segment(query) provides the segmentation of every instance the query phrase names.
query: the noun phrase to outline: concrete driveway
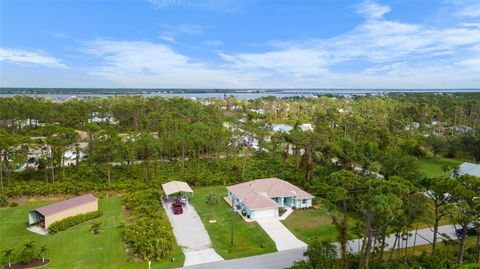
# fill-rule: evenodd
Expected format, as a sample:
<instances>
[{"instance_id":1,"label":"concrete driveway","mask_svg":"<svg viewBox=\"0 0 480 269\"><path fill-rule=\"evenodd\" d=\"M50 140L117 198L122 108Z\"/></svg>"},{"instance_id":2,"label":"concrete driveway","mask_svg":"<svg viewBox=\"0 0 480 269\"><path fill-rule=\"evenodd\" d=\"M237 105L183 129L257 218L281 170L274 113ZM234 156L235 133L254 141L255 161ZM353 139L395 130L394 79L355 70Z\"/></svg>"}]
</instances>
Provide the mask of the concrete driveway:
<instances>
[{"instance_id":1,"label":"concrete driveway","mask_svg":"<svg viewBox=\"0 0 480 269\"><path fill-rule=\"evenodd\" d=\"M208 234L199 216L193 207L189 203L186 207L185 205L183 214L176 215L172 213L171 203L167 203L161 202L171 223L176 240L178 245L181 246L185 255L185 259L184 266L186 266L223 260L223 258L217 254L211 246L211 242Z\"/></svg>"},{"instance_id":2,"label":"concrete driveway","mask_svg":"<svg viewBox=\"0 0 480 269\"><path fill-rule=\"evenodd\" d=\"M295 237L280 221L275 218L265 218L263 219L256 219L257 223L262 227L275 243L278 251L307 247L307 244Z\"/></svg>"}]
</instances>

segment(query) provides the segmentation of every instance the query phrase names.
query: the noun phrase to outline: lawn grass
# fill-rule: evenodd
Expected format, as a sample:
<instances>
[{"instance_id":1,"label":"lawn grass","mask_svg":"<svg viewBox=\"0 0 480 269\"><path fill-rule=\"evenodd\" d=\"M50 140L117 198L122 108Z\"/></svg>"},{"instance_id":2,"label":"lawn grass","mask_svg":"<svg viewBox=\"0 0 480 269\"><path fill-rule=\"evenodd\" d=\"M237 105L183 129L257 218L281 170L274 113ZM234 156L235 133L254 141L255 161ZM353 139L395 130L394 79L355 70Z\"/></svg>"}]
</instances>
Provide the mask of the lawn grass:
<instances>
[{"instance_id":1,"label":"lawn grass","mask_svg":"<svg viewBox=\"0 0 480 269\"><path fill-rule=\"evenodd\" d=\"M219 187L197 188L194 191L193 204L208 232L212 242L213 246L217 253L225 259L232 259L236 258L275 252L276 248L274 243L261 227L256 222L246 223L238 214L232 215L231 208L222 197L227 195L226 187ZM208 223L211 218L212 211L205 201L206 197L210 192L215 193L219 198L219 203L216 209L216 223ZM232 248L230 244L231 240L230 234L231 230L231 223L232 219L234 228L234 243Z\"/></svg>"},{"instance_id":2,"label":"lawn grass","mask_svg":"<svg viewBox=\"0 0 480 269\"><path fill-rule=\"evenodd\" d=\"M409 247L405 250L406 249L402 249L402 253L406 253L412 255L420 255L424 252L429 253L431 253L432 249L432 245L430 244L424 244L426 245L415 246L415 248L411 247ZM455 252L454 251L458 250L458 243L453 245L446 245L446 244L442 242L438 242L437 244L437 248L440 253L446 252L449 253L453 254ZM476 243L476 238L475 236L471 236L466 238L465 243L465 247L474 247ZM391 251L390 250L385 252L386 253L390 253ZM396 253L399 250L395 250ZM388 255L385 256L388 257Z\"/></svg>"},{"instance_id":3,"label":"lawn grass","mask_svg":"<svg viewBox=\"0 0 480 269\"><path fill-rule=\"evenodd\" d=\"M338 241L338 232L332 221L332 218L327 209L323 208L311 208L304 210L294 210L291 215L287 217L287 219L282 222L295 236L309 245L312 242L316 239L333 242Z\"/></svg>"},{"instance_id":4,"label":"lawn grass","mask_svg":"<svg viewBox=\"0 0 480 269\"><path fill-rule=\"evenodd\" d=\"M427 176L430 177L438 177L445 176L445 173L443 171L443 166L446 165L453 169L454 167L458 166L464 162L463 160L454 159L448 158L438 158L436 159L420 159L420 168L423 173Z\"/></svg>"},{"instance_id":5,"label":"lawn grass","mask_svg":"<svg viewBox=\"0 0 480 269\"><path fill-rule=\"evenodd\" d=\"M23 243L30 240L34 240L37 246L45 245L47 249L46 257L51 259L51 263L46 268L147 268L146 263L137 263L129 262L125 251L121 236L122 229L121 224L123 222L121 200L117 196L99 200L99 209L104 213L101 217L70 228L65 231L52 235L43 236L35 234L27 230L27 211L52 202L38 202L7 208L0 209L0 251L13 248L17 255L21 250ZM184 258L181 250L178 246L173 254L162 261L153 263L151 268L172 268L182 266ZM91 234L89 230L92 222L100 222L102 232L97 235ZM175 257L175 262L170 261Z\"/></svg>"}]
</instances>

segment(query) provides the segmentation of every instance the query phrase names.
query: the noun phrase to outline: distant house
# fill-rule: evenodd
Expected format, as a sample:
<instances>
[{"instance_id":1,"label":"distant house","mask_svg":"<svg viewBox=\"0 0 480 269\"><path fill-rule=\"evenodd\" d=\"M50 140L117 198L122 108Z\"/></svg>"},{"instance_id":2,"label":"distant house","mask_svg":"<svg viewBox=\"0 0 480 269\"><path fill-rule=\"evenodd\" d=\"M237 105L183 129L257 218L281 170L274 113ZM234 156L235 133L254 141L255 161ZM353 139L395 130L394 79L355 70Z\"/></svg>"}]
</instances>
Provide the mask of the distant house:
<instances>
[{"instance_id":1,"label":"distant house","mask_svg":"<svg viewBox=\"0 0 480 269\"><path fill-rule=\"evenodd\" d=\"M252 220L255 220L261 218L274 218L279 216L278 210L280 207L301 208L306 208L311 207L314 196L302 190L289 182L276 178L268 178L264 179L259 179L227 187L228 193L228 197L236 211L244 212L246 217Z\"/></svg>"},{"instance_id":2,"label":"distant house","mask_svg":"<svg viewBox=\"0 0 480 269\"><path fill-rule=\"evenodd\" d=\"M467 162L464 162L459 166L458 171L457 171L455 176L470 175L478 177L480 177L480 164L476 164Z\"/></svg>"},{"instance_id":3,"label":"distant house","mask_svg":"<svg viewBox=\"0 0 480 269\"><path fill-rule=\"evenodd\" d=\"M266 110L265 110L261 108L259 109L251 109L250 111L254 112L260 115L264 115L266 114Z\"/></svg>"},{"instance_id":4,"label":"distant house","mask_svg":"<svg viewBox=\"0 0 480 269\"><path fill-rule=\"evenodd\" d=\"M272 124L270 129L274 132L285 133L289 133L293 128L293 126L286 124Z\"/></svg>"},{"instance_id":5,"label":"distant house","mask_svg":"<svg viewBox=\"0 0 480 269\"><path fill-rule=\"evenodd\" d=\"M28 212L29 225L38 225L46 229L53 223L60 220L70 217L91 212L98 211L98 199L94 196L90 194L80 196L59 202L46 206L35 209Z\"/></svg>"},{"instance_id":6,"label":"distant house","mask_svg":"<svg viewBox=\"0 0 480 269\"><path fill-rule=\"evenodd\" d=\"M304 124L302 124L298 125L298 128L304 132L309 131L314 131L314 126L313 128L312 124L306 123Z\"/></svg>"},{"instance_id":7,"label":"distant house","mask_svg":"<svg viewBox=\"0 0 480 269\"><path fill-rule=\"evenodd\" d=\"M112 124L116 124L118 123L113 116L108 113L102 115L101 113L97 112L93 112L92 114L91 112L91 116L88 120L89 123L103 123Z\"/></svg>"}]
</instances>

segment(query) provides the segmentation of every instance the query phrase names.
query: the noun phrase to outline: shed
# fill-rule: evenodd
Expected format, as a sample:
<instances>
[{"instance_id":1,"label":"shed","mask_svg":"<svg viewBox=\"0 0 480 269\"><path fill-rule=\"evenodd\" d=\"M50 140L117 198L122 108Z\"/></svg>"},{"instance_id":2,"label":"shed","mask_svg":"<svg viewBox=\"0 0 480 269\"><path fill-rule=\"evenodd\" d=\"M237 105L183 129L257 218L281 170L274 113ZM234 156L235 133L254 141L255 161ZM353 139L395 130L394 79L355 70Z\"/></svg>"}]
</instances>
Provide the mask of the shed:
<instances>
[{"instance_id":1,"label":"shed","mask_svg":"<svg viewBox=\"0 0 480 269\"><path fill-rule=\"evenodd\" d=\"M458 173L457 171L458 176L467 175L465 174L470 175L478 177L480 177L480 164L478 164L467 162L463 162L458 168Z\"/></svg>"},{"instance_id":2,"label":"shed","mask_svg":"<svg viewBox=\"0 0 480 269\"><path fill-rule=\"evenodd\" d=\"M172 181L161 185L164 193L166 197L164 198L168 199L170 195L175 194L187 194L191 196L193 196L193 191L190 187L186 182L178 181Z\"/></svg>"},{"instance_id":3,"label":"shed","mask_svg":"<svg viewBox=\"0 0 480 269\"><path fill-rule=\"evenodd\" d=\"M60 220L77 215L91 212L98 211L98 198L97 198L91 194L84 195L73 198L42 207L29 211L28 215L29 221L29 225L39 225L46 229L53 223Z\"/></svg>"}]
</instances>

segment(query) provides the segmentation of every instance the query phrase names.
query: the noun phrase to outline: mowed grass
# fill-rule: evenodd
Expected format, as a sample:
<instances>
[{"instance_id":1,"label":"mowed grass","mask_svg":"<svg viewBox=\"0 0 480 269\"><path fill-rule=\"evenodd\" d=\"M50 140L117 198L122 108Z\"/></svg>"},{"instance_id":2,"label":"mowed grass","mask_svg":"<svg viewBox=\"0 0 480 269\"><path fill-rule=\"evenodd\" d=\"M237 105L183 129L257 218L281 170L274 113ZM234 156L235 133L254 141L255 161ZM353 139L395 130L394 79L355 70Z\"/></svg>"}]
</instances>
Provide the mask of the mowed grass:
<instances>
[{"instance_id":1,"label":"mowed grass","mask_svg":"<svg viewBox=\"0 0 480 269\"><path fill-rule=\"evenodd\" d=\"M0 251L11 248L15 250L16 256L20 252L23 244L27 241L34 240L37 246L45 245L47 248L46 257L51 259L51 263L45 268L147 268L146 262L140 263L129 262L125 251L121 236L123 219L121 202L120 198L99 199L99 209L104 213L101 217L70 228L65 231L52 235L43 236L35 234L27 230L27 212L40 206L45 205L52 202L40 202L22 205L15 207L0 209ZM181 249L177 247L174 253L160 262L154 262L152 268L172 268L182 266L184 258ZM100 222L102 232L98 235L90 234L91 222ZM170 261L175 257L175 262Z\"/></svg>"},{"instance_id":2,"label":"mowed grass","mask_svg":"<svg viewBox=\"0 0 480 269\"><path fill-rule=\"evenodd\" d=\"M443 168L446 164L450 169L452 169L458 166L464 162L465 161L455 159L447 158L439 158L437 159L420 159L420 168L421 170L426 176L431 177L438 177L445 176L445 171L444 173Z\"/></svg>"},{"instance_id":3,"label":"mowed grass","mask_svg":"<svg viewBox=\"0 0 480 269\"><path fill-rule=\"evenodd\" d=\"M316 239L333 242L337 241L337 231L335 227L332 223L332 218L326 209L322 208L318 209L312 207L311 209L301 210L294 210L291 215L287 217L287 219L282 222L296 237L308 244L312 242Z\"/></svg>"},{"instance_id":4,"label":"mowed grass","mask_svg":"<svg viewBox=\"0 0 480 269\"><path fill-rule=\"evenodd\" d=\"M200 216L209 234L214 248L219 255L226 259L230 259L268 253L276 251L275 244L259 225L255 222L247 223L237 214L232 215L231 208L223 198L227 193L226 187L220 187L198 188L194 189L193 205ZM216 223L209 223L212 214L212 210L206 203L206 197L210 192L215 193L219 198L219 204L216 209ZM231 247L231 225L233 219L234 241L233 247Z\"/></svg>"}]
</instances>

